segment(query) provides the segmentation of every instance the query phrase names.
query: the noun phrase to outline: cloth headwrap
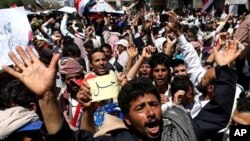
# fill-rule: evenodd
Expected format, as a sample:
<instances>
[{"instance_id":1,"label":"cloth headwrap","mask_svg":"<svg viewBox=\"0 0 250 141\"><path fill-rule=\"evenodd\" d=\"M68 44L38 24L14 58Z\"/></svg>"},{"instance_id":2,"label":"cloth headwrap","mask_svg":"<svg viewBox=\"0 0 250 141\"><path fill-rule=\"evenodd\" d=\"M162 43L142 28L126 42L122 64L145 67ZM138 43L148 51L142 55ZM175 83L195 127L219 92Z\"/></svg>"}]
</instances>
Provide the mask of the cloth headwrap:
<instances>
[{"instance_id":1,"label":"cloth headwrap","mask_svg":"<svg viewBox=\"0 0 250 141\"><path fill-rule=\"evenodd\" d=\"M4 139L6 137L18 129L22 127L28 123L35 121L37 121L39 118L37 114L33 111L31 111L25 108L21 107L12 107L14 108L10 108L3 111L0 110L0 140Z\"/></svg>"},{"instance_id":2,"label":"cloth headwrap","mask_svg":"<svg viewBox=\"0 0 250 141\"><path fill-rule=\"evenodd\" d=\"M79 73L83 73L83 68L75 59L67 57L63 58L62 58L60 62L59 60L59 72L62 74L68 74Z\"/></svg>"}]
</instances>

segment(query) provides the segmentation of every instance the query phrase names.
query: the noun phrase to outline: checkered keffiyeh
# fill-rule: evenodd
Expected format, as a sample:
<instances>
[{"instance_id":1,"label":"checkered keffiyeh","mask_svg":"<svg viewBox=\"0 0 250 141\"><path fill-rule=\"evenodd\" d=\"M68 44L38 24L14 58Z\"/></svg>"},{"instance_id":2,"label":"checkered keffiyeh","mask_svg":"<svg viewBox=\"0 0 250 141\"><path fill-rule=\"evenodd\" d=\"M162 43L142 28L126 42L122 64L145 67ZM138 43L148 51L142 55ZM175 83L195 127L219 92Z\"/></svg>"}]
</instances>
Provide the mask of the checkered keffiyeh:
<instances>
[{"instance_id":1,"label":"checkered keffiyeh","mask_svg":"<svg viewBox=\"0 0 250 141\"><path fill-rule=\"evenodd\" d=\"M59 60L59 72L62 74L66 74L79 73L83 73L83 68L75 59L67 57L63 58L62 58L60 62Z\"/></svg>"}]
</instances>

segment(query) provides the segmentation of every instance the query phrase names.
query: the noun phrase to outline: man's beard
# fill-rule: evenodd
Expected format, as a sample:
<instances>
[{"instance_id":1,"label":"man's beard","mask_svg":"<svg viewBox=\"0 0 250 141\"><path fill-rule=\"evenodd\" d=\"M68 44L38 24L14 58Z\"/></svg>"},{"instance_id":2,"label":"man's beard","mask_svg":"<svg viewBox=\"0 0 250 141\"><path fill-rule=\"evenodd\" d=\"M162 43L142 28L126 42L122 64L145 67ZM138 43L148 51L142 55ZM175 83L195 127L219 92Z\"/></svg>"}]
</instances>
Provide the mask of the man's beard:
<instances>
[{"instance_id":1,"label":"man's beard","mask_svg":"<svg viewBox=\"0 0 250 141\"><path fill-rule=\"evenodd\" d=\"M196 87L196 88L200 93L205 94L207 93L207 89L206 88L208 87L204 86L203 86L199 83Z\"/></svg>"}]
</instances>

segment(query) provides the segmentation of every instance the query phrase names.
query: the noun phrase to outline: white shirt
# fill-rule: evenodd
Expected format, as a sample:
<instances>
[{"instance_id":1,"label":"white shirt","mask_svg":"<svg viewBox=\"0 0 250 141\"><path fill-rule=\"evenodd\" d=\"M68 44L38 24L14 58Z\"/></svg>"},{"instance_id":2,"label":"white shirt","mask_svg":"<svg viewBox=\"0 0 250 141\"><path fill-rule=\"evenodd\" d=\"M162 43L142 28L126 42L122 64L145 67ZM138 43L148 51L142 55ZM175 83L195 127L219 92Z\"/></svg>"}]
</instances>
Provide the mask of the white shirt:
<instances>
[{"instance_id":1,"label":"white shirt","mask_svg":"<svg viewBox=\"0 0 250 141\"><path fill-rule=\"evenodd\" d=\"M126 65L128 61L129 56L128 55L127 51L123 51L119 56L117 61L125 70Z\"/></svg>"}]
</instances>

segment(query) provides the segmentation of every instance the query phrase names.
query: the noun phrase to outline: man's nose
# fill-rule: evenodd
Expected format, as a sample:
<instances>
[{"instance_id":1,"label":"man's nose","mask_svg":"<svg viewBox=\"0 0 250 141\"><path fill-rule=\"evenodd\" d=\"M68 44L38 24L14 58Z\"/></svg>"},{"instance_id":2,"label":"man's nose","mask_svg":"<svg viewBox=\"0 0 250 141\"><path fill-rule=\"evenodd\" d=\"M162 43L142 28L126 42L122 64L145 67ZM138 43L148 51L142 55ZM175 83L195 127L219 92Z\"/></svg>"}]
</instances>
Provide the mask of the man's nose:
<instances>
[{"instance_id":1,"label":"man's nose","mask_svg":"<svg viewBox=\"0 0 250 141\"><path fill-rule=\"evenodd\" d=\"M155 114L151 106L149 105L146 106L147 110L147 116L149 117L153 117Z\"/></svg>"}]
</instances>

